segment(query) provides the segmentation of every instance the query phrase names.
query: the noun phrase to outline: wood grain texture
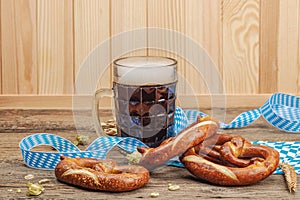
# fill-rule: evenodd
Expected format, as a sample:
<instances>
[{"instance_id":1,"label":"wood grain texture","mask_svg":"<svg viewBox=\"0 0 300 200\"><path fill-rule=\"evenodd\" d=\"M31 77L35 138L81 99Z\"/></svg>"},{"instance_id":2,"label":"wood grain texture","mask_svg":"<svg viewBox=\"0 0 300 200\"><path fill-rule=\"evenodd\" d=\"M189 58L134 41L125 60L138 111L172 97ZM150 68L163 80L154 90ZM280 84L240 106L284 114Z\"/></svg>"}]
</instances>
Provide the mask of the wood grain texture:
<instances>
[{"instance_id":1,"label":"wood grain texture","mask_svg":"<svg viewBox=\"0 0 300 200\"><path fill-rule=\"evenodd\" d=\"M89 110L92 103L93 98L89 95L76 96L76 107L74 107L74 96L70 95L4 95L0 95L0 108L3 109L35 109L80 109ZM272 94L254 94L250 95L246 94L235 95L237 94L229 95L220 95L202 94L196 95L192 94L190 95L181 95L180 98L177 98L177 105L185 109L195 108L195 106L201 107L201 109L214 107L221 108L236 108L261 107ZM112 109L111 98L104 98L101 102L101 108Z\"/></svg>"},{"instance_id":2,"label":"wood grain texture","mask_svg":"<svg viewBox=\"0 0 300 200\"><path fill-rule=\"evenodd\" d=\"M39 94L70 94L73 90L73 27L72 0L66 0L62 1L58 0L46 0L42 1L37 1L38 7L37 21L38 27L37 33L38 43L38 82L39 86L38 91Z\"/></svg>"},{"instance_id":3,"label":"wood grain texture","mask_svg":"<svg viewBox=\"0 0 300 200\"><path fill-rule=\"evenodd\" d=\"M280 17L279 8L280 10L279 0L261 0L260 3L260 48L259 57L260 61L259 66L259 93L273 93L277 91L278 69L278 46L279 36L278 32L279 26L279 15Z\"/></svg>"},{"instance_id":4,"label":"wood grain texture","mask_svg":"<svg viewBox=\"0 0 300 200\"><path fill-rule=\"evenodd\" d=\"M216 76L220 76L222 79L222 41L221 6L220 1L216 0L193 0L189 1L186 1L186 36L189 37L197 43L205 52L193 52L196 50L187 43L186 46L186 54L192 55L199 62L201 66L191 66L188 62L186 65L185 77L188 81L192 88L188 88L186 85L186 94L207 94L211 92L208 87L210 85L215 84L216 80Z\"/></svg>"},{"instance_id":5,"label":"wood grain texture","mask_svg":"<svg viewBox=\"0 0 300 200\"><path fill-rule=\"evenodd\" d=\"M25 166L18 146L20 141L25 137L38 132L52 133L74 142L76 135L76 131L71 110L64 111L58 110L38 110L34 111L26 110L2 110L0 117L0 135L2 139L0 149L0 177L0 199L26 199L31 198L26 193L27 190L25 176L32 173L35 177L30 181L35 183L42 179L48 178L50 182L43 184L45 189L41 195L34 198L43 199L128 199L154 199L149 196L153 192L157 192L161 195L157 199L263 199L267 200L282 199L300 199L300 193L291 194L287 191L283 175L271 175L266 179L254 185L246 186L228 187L213 185L195 178L186 169L169 166L164 166L159 168L151 173L151 177L147 185L140 189L129 192L121 193L114 193L90 191L68 185L60 182L56 179L53 171L33 169ZM258 140L281 141L298 141L298 135L279 131L273 127L267 125L263 119L259 119L256 123L244 129L225 130L225 133L239 134L251 141ZM106 156L111 159L115 159L120 164L127 164L127 159L115 148ZM241 109L232 109L227 111L227 120L233 119L239 113L246 110ZM91 142L97 136L91 126L87 126L85 135L91 136ZM168 183L179 185L181 190L173 191L168 191ZM44 146L35 148L38 151L52 151L51 147ZM88 113L84 113L83 118L89 117ZM82 151L88 146L79 146ZM112 117L103 112L107 119ZM21 189L20 193L15 192L17 189ZM203 110L205 112L209 114L210 110ZM299 181L296 188L300 187Z\"/></svg>"},{"instance_id":6,"label":"wood grain texture","mask_svg":"<svg viewBox=\"0 0 300 200\"><path fill-rule=\"evenodd\" d=\"M223 76L226 92L238 94L241 93L247 93L249 94L258 93L258 82L259 78L258 74L259 70L259 0L224 0L223 3Z\"/></svg>"},{"instance_id":7,"label":"wood grain texture","mask_svg":"<svg viewBox=\"0 0 300 200\"><path fill-rule=\"evenodd\" d=\"M110 18L111 25L111 36L115 36L118 34L128 34L129 36L127 40L115 41L113 37L111 42L112 42L111 46L112 58L114 59L118 57L131 56L141 55L143 56L147 55L147 32L143 35L130 34L132 30L147 28L147 12L148 14L147 5L147 0L111 0L111 20ZM137 45L145 47L143 49L130 49L138 44L135 43L140 43ZM120 53L128 50L132 51L125 54L125 55Z\"/></svg>"},{"instance_id":8,"label":"wood grain texture","mask_svg":"<svg viewBox=\"0 0 300 200\"><path fill-rule=\"evenodd\" d=\"M1 38L2 34L2 24L1 26L2 22L2 16L0 12L0 96L2 93L2 42ZM0 1L0 10L2 13L1 8L1 0Z\"/></svg>"},{"instance_id":9,"label":"wood grain texture","mask_svg":"<svg viewBox=\"0 0 300 200\"><path fill-rule=\"evenodd\" d=\"M298 60L297 64L298 66L297 65L298 70L300 67L300 3L298 3ZM300 71L299 69L298 71L298 77L297 90L297 94L300 94Z\"/></svg>"},{"instance_id":10,"label":"wood grain texture","mask_svg":"<svg viewBox=\"0 0 300 200\"><path fill-rule=\"evenodd\" d=\"M37 46L36 35L36 0L24 0L20 1L14 0L5 1L1 0L1 15L2 20L1 25L2 60L2 85L4 94L37 94L37 51L36 44Z\"/></svg>"},{"instance_id":11,"label":"wood grain texture","mask_svg":"<svg viewBox=\"0 0 300 200\"><path fill-rule=\"evenodd\" d=\"M1 17L2 19L1 24L1 28L2 32L1 33L2 49L6 49L6 51L2 51L2 87L3 93L18 94L18 72L17 65L16 50L17 52L16 43L16 37L10 37L16 34L16 26L13 24L16 20L16 16L15 12L14 1L9 1L1 0Z\"/></svg>"},{"instance_id":12,"label":"wood grain texture","mask_svg":"<svg viewBox=\"0 0 300 200\"><path fill-rule=\"evenodd\" d=\"M278 57L278 90L282 92L290 93L295 94L299 89L299 79L297 75L299 74L299 52L298 54L300 44L299 35L299 19L300 21L299 12L300 12L299 8L300 0L288 0L286 1L280 1L280 7L279 30Z\"/></svg>"},{"instance_id":13,"label":"wood grain texture","mask_svg":"<svg viewBox=\"0 0 300 200\"><path fill-rule=\"evenodd\" d=\"M248 97L254 94L270 94L276 92L281 92L300 95L300 0L195 0L183 1L163 0L49 0L0 0L0 95L31 95L42 96L53 95L66 96L74 94L74 87L81 68L84 64L93 68L87 70L86 83L90 83L91 79L93 84L87 86L94 89L107 87L111 87L112 77L112 68L110 62L118 57L136 55L158 55L174 57L178 60L179 81L178 86L178 96L206 95L212 92L210 87L216 88L217 92ZM137 29L146 29L144 35L128 35L129 37L120 41L110 38ZM191 38L197 46L202 46L215 64L209 63L206 55L198 53L188 42ZM149 30L154 27L164 29L161 34L151 35ZM214 67L224 81L216 85ZM148 48L138 49L124 53L124 49L130 49L137 44ZM189 55L198 62L197 66L192 66L188 59ZM99 75L101 62L107 63L103 73ZM151 48L154 46L162 46L166 49L171 49L175 52ZM200 105L195 100L191 106ZM221 91L223 85L226 91Z\"/></svg>"},{"instance_id":14,"label":"wood grain texture","mask_svg":"<svg viewBox=\"0 0 300 200\"><path fill-rule=\"evenodd\" d=\"M147 11L147 0L111 0L111 13L110 17L111 37L111 57L112 61L121 57L134 56L146 56L147 54ZM113 73L112 64L110 69L112 75ZM145 30L140 32L137 30ZM119 36L122 35L122 37Z\"/></svg>"},{"instance_id":15,"label":"wood grain texture","mask_svg":"<svg viewBox=\"0 0 300 200\"><path fill-rule=\"evenodd\" d=\"M101 87L110 87L111 75L110 71L109 66L104 66L106 67L101 77L95 76L99 73L100 67L100 63L104 60L110 60L110 49L107 49L106 55L98 55L97 50L99 45L110 37L110 26L109 22L110 12L110 1L104 0L74 0L74 32L75 36L74 40L75 58L75 82L78 75L78 73L82 73L81 67L85 67L89 66L95 71L90 71L87 79L93 79L93 83L98 81ZM89 87L97 88L97 85L93 85ZM110 46L104 46L108 48Z\"/></svg>"},{"instance_id":16,"label":"wood grain texture","mask_svg":"<svg viewBox=\"0 0 300 200\"><path fill-rule=\"evenodd\" d=\"M185 77L186 65L185 57L186 51L185 42L185 38L177 35L180 35L175 33L178 32L185 35L186 29L186 1L177 1L167 0L163 1L157 0L148 0L148 27L151 27L159 29L159 28L163 29L159 32L157 31L158 35L154 34L151 32L148 33L148 44L149 48L148 53L150 55L157 55L171 57L176 59L178 63L177 66L178 77L177 92L179 96L186 93L186 81ZM155 48L160 46L162 49Z\"/></svg>"}]
</instances>

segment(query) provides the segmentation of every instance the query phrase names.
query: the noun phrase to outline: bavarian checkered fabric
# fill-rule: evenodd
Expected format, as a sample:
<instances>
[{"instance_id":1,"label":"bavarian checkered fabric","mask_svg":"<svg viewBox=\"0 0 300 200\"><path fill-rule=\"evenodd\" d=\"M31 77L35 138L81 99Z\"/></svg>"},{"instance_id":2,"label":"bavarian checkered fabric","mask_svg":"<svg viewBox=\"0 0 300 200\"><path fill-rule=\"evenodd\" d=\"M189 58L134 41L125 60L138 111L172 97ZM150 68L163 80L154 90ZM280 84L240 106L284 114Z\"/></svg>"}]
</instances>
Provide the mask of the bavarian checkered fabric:
<instances>
[{"instance_id":1,"label":"bavarian checkered fabric","mask_svg":"<svg viewBox=\"0 0 300 200\"><path fill-rule=\"evenodd\" d=\"M40 134L36 134L23 138L19 145L25 163L28 167L43 169L54 169L59 160L61 155L72 157L84 157L104 159L109 151L115 146L117 146L129 152L135 151L137 146L147 146L137 139L124 137L99 137L83 151L81 151L69 141L56 135L42 133ZM220 122L221 128L239 128L244 127L252 123L262 115L268 123L279 129L290 132L300 132L300 101L298 97L280 93L276 93L260 108L245 112L236 117L233 121L228 124ZM279 142L255 141L254 144L261 144L269 146L279 151L281 160L293 166L298 174L300 174L300 142ZM183 110L177 106L175 113L174 136L191 123L196 120L197 116L205 116L206 114L196 110ZM40 145L47 145L51 146L57 150L56 152L39 152L33 151L30 149ZM176 157L166 163L170 165L182 167L182 165ZM283 172L278 168L275 173L279 174Z\"/></svg>"},{"instance_id":2,"label":"bavarian checkered fabric","mask_svg":"<svg viewBox=\"0 0 300 200\"><path fill-rule=\"evenodd\" d=\"M261 108L256 109L252 110L242 113L233 120L228 124L220 122L220 126L222 129L233 128L241 128L249 125L259 118L262 115L268 123L277 128L284 131L289 132L300 132L300 98L295 96L290 95L281 93L275 93L269 98ZM178 114L174 116L184 121L179 123L177 127L181 130L186 124L186 122L190 123L195 120L198 115L205 116L206 114L196 110L183 110L184 114L179 110L177 110Z\"/></svg>"},{"instance_id":3,"label":"bavarian checkered fabric","mask_svg":"<svg viewBox=\"0 0 300 200\"><path fill-rule=\"evenodd\" d=\"M295 170L297 174L300 174L300 142L276 142L258 141L254 141L253 144L263 145L271 147L277 150L280 154L280 161L283 162L287 163L294 167ZM281 169L277 168L277 170L273 173L277 174L281 174L283 173Z\"/></svg>"},{"instance_id":4,"label":"bavarian checkered fabric","mask_svg":"<svg viewBox=\"0 0 300 200\"><path fill-rule=\"evenodd\" d=\"M126 151L131 152L135 151L137 146L146 146L145 144L138 140L132 138L120 137L99 137L84 150L86 151L82 151L76 147L73 143L59 136L51 134L42 133L38 134L34 134L24 138L20 143L20 147L25 164L30 167L35 168L41 169L50 170L54 169L56 165L60 160L60 156L76 157L105 159L107 154L114 146L118 146ZM31 151L31 149L40 145L47 145L51 146L57 150L53 152L41 152Z\"/></svg>"}]
</instances>

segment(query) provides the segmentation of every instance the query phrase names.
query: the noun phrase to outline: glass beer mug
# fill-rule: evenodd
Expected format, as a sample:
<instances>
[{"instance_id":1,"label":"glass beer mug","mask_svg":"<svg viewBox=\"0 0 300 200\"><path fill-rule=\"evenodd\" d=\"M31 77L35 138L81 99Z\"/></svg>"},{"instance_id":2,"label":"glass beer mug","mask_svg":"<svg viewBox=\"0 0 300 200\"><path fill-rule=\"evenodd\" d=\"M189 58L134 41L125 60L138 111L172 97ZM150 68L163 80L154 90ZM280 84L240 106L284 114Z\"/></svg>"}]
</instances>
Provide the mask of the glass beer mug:
<instances>
[{"instance_id":1,"label":"glass beer mug","mask_svg":"<svg viewBox=\"0 0 300 200\"><path fill-rule=\"evenodd\" d=\"M176 95L177 73L176 69L177 65L177 61L171 58L152 56L134 56L118 59L113 62L113 89L101 89L96 91L94 99L94 113L97 133L104 135L101 125L98 109L99 100L104 96L113 96L114 108L114 114L117 126L118 136L125 137L135 137L151 147L156 147L165 139L172 136L174 129L174 118Z\"/></svg>"}]
</instances>

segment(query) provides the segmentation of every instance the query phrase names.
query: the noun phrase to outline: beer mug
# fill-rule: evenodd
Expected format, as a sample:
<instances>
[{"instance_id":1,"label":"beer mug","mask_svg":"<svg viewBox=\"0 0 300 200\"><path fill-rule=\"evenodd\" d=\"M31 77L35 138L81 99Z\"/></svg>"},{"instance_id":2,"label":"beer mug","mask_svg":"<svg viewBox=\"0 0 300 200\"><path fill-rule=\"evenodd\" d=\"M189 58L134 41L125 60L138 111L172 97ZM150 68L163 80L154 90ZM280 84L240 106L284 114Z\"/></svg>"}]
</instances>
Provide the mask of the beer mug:
<instances>
[{"instance_id":1,"label":"beer mug","mask_svg":"<svg viewBox=\"0 0 300 200\"><path fill-rule=\"evenodd\" d=\"M97 134L105 135L101 126L98 108L100 99L105 96L112 96L114 104L113 110L117 126L118 135L122 137L135 137L151 147L157 147L161 142L169 137L173 136L174 130L174 118L176 95L177 73L177 61L171 58L154 56L134 56L117 59L113 63L113 89L100 89L95 92L94 101L94 117Z\"/></svg>"}]
</instances>

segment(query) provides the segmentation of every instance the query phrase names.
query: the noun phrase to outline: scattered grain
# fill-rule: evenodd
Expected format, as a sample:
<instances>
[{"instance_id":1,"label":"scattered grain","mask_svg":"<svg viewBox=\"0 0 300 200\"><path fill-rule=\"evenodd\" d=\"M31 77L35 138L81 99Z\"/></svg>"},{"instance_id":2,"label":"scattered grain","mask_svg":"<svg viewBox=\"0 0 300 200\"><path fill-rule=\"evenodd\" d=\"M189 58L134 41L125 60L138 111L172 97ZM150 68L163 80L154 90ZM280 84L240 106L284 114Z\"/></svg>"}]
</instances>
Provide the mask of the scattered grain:
<instances>
[{"instance_id":1,"label":"scattered grain","mask_svg":"<svg viewBox=\"0 0 300 200\"><path fill-rule=\"evenodd\" d=\"M24 179L26 180L30 180L34 178L34 175L33 174L29 174L25 176Z\"/></svg>"},{"instance_id":2,"label":"scattered grain","mask_svg":"<svg viewBox=\"0 0 300 200\"><path fill-rule=\"evenodd\" d=\"M180 186L178 185L168 184L168 190L173 191L179 190L180 188Z\"/></svg>"},{"instance_id":3,"label":"scattered grain","mask_svg":"<svg viewBox=\"0 0 300 200\"><path fill-rule=\"evenodd\" d=\"M155 198L159 196L159 193L157 192L152 192L150 195L150 197Z\"/></svg>"}]
</instances>

